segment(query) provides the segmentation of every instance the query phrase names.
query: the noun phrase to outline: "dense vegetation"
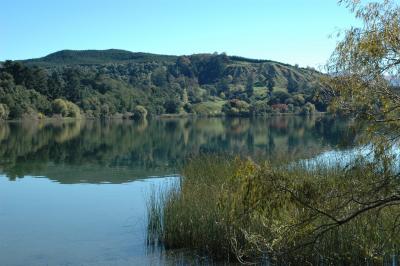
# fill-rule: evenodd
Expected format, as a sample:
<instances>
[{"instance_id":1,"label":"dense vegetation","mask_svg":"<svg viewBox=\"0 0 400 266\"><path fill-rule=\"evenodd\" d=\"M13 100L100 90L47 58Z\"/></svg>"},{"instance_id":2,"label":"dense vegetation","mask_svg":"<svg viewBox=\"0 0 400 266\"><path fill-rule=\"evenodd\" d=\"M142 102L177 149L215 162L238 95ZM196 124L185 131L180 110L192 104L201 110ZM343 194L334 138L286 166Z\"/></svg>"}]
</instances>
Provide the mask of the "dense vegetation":
<instances>
[{"instance_id":1,"label":"dense vegetation","mask_svg":"<svg viewBox=\"0 0 400 266\"><path fill-rule=\"evenodd\" d=\"M141 118L145 115L178 114L223 115L240 116L263 115L270 113L287 113L310 114L316 111L326 111L326 103L317 97L321 87L318 79L321 75L316 71L264 60L255 60L221 54L200 54L188 56L170 56L128 52L120 50L108 50L100 51L91 50L87 51L60 51L42 58L22 61L7 61L2 64L0 70L0 119L33 118L40 118L47 116L79 117L83 115L90 118L108 117Z\"/></svg>"}]
</instances>

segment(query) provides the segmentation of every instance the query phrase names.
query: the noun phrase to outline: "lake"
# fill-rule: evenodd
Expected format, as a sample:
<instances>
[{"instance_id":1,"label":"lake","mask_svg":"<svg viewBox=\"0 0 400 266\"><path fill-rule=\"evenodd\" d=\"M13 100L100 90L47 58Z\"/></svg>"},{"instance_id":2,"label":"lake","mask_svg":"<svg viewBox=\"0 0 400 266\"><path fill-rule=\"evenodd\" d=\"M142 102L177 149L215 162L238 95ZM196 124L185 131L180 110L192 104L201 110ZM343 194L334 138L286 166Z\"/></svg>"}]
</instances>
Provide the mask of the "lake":
<instances>
[{"instance_id":1,"label":"lake","mask_svg":"<svg viewBox=\"0 0 400 266\"><path fill-rule=\"evenodd\" d=\"M330 152L348 149L353 144L355 137L345 122L326 117L277 116L269 118L245 119L205 118L171 119L156 119L139 123L128 121L23 122L0 123L0 265L158 265L170 260L161 249L151 249L146 246L146 205L149 194L153 191L172 184L178 177L180 168L186 160L199 154L236 154L257 159L284 160L310 159Z\"/></svg>"}]
</instances>

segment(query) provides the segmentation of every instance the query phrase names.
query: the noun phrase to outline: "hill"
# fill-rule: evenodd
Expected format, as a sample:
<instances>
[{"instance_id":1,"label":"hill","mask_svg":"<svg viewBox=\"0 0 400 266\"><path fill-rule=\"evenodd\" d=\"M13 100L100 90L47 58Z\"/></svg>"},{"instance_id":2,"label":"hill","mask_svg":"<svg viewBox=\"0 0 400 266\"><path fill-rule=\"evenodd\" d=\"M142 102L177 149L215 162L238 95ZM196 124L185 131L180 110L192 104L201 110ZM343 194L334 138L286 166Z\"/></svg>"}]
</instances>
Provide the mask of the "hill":
<instances>
[{"instance_id":1,"label":"hill","mask_svg":"<svg viewBox=\"0 0 400 266\"><path fill-rule=\"evenodd\" d=\"M21 61L28 65L38 65L48 67L59 65L94 65L99 64L122 63L131 63L154 62L172 62L176 60L177 56L161 55L137 52L136 53L128 51L115 49L109 49L107 50L64 50L53 53L41 58L24 60Z\"/></svg>"},{"instance_id":2,"label":"hill","mask_svg":"<svg viewBox=\"0 0 400 266\"><path fill-rule=\"evenodd\" d=\"M132 117L141 105L150 115L171 114L227 115L236 116L265 115L271 113L287 113L310 114L316 110L325 111L327 103L315 97L321 88L319 79L322 74L312 69L303 68L269 60L259 60L221 54L198 54L183 56L160 55L147 53L137 53L121 50L111 49L109 50L89 50L81 51L65 50L50 54L42 58L4 62L0 69L0 118L11 118L49 116L56 114L63 116L107 117L116 116Z\"/></svg>"}]
</instances>

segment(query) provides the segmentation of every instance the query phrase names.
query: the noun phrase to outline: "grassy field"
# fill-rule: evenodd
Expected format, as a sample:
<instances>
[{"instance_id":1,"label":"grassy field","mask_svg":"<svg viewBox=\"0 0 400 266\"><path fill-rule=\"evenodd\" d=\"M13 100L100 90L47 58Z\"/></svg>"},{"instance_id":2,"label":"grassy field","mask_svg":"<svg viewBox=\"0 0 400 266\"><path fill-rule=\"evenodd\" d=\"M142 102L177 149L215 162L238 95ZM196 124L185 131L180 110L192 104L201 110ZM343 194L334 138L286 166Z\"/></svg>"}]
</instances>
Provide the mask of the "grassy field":
<instances>
[{"instance_id":1,"label":"grassy field","mask_svg":"<svg viewBox=\"0 0 400 266\"><path fill-rule=\"evenodd\" d=\"M208 101L199 103L194 105L193 108L193 109L196 113L197 114L202 115L213 116L217 116L222 114L222 107L225 103L227 101L221 100L217 100L219 101Z\"/></svg>"}]
</instances>

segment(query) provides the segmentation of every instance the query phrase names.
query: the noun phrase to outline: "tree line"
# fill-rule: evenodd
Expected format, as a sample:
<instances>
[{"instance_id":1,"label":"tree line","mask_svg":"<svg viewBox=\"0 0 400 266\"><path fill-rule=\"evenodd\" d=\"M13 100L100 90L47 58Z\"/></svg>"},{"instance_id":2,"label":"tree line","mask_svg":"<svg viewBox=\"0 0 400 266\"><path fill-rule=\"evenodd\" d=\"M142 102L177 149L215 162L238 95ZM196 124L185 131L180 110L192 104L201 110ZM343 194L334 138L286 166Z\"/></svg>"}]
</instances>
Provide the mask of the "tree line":
<instances>
[{"instance_id":1,"label":"tree line","mask_svg":"<svg viewBox=\"0 0 400 266\"><path fill-rule=\"evenodd\" d=\"M184 114L198 113L204 115L210 115L207 104L218 103L219 107L218 114L236 116L264 115L270 113L290 113L309 114L313 112L326 110L326 102L319 100L316 96L321 87L316 72L268 61L246 60L221 54L199 54L179 57L175 60L120 63L118 62L88 65L83 64L71 65L58 63L50 66L41 66L21 61L5 61L0 68L0 119L38 118L55 116L99 118L116 117L127 118L142 117L143 115ZM201 112L202 106L206 113Z\"/></svg>"}]
</instances>

